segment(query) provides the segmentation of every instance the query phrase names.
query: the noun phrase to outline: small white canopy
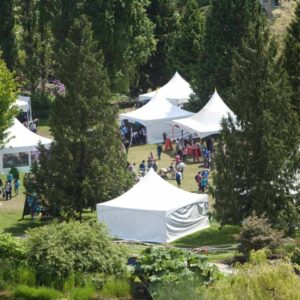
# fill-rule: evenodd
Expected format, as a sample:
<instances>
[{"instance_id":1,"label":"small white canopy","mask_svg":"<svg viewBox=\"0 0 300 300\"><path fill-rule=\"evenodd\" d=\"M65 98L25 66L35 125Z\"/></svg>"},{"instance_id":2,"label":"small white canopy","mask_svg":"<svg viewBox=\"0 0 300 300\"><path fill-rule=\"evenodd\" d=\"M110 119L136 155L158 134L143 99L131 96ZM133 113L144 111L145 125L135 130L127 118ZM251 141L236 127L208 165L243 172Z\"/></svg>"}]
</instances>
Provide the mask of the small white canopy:
<instances>
[{"instance_id":1,"label":"small white canopy","mask_svg":"<svg viewBox=\"0 0 300 300\"><path fill-rule=\"evenodd\" d=\"M37 135L28 129L15 118L13 124L7 131L8 135L7 140L2 148L0 148L0 173L7 173L12 166L17 167L20 171L24 172L28 172L33 161L37 160L38 158L37 148L40 141L48 149L53 140Z\"/></svg>"},{"instance_id":2,"label":"small white canopy","mask_svg":"<svg viewBox=\"0 0 300 300\"><path fill-rule=\"evenodd\" d=\"M226 118L229 114L234 120L236 117L235 115L220 97L216 90L215 91L211 98L205 106L197 113L190 117L178 120L174 120L173 123L183 129L191 133L196 133L202 138L211 135L219 133L221 129L221 122L222 118Z\"/></svg>"},{"instance_id":3,"label":"small white canopy","mask_svg":"<svg viewBox=\"0 0 300 300\"><path fill-rule=\"evenodd\" d=\"M18 109L22 110L22 111L27 113L30 109L30 107L29 103L23 100L21 100L17 99L15 103L15 104L18 108Z\"/></svg>"},{"instance_id":4,"label":"small white canopy","mask_svg":"<svg viewBox=\"0 0 300 300\"><path fill-rule=\"evenodd\" d=\"M19 95L18 96L14 104L20 110L26 113L28 121L31 121L32 119L31 101L30 97L29 96L25 96Z\"/></svg>"},{"instance_id":5,"label":"small white canopy","mask_svg":"<svg viewBox=\"0 0 300 300\"><path fill-rule=\"evenodd\" d=\"M27 128L16 119L14 119L14 123L8 130L8 141L0 151L0 154L13 153L23 152L35 150L40 142L46 146L50 146L53 140L38 135L34 133Z\"/></svg>"},{"instance_id":6,"label":"small white canopy","mask_svg":"<svg viewBox=\"0 0 300 300\"><path fill-rule=\"evenodd\" d=\"M151 168L145 177L128 191L122 195L115 199L101 204L97 204L97 215L98 221L103 222L107 225L112 236L126 240L153 242L161 243L170 242L186 235L208 227L209 225L207 214L208 208L208 195L202 194L190 193L178 188L164 180L152 170Z\"/></svg>"},{"instance_id":7,"label":"small white canopy","mask_svg":"<svg viewBox=\"0 0 300 300\"><path fill-rule=\"evenodd\" d=\"M145 126L147 133L147 143L156 143L162 141L162 134L163 132L167 133L170 137L181 137L181 131L177 129L172 130L172 120L174 120L187 117L192 115L192 113L184 110L168 101L159 94L158 93L155 97L150 100L147 104L136 110L126 113L120 114L120 120L128 120L131 122L137 122Z\"/></svg>"},{"instance_id":8,"label":"small white canopy","mask_svg":"<svg viewBox=\"0 0 300 300\"><path fill-rule=\"evenodd\" d=\"M175 74L169 82L162 87L155 91L139 95L139 101L145 101L149 100L155 96L157 94L158 94L162 97L163 97L175 105L178 105L183 104L188 102L190 97L193 93L193 91L190 86L188 82L183 79L179 74L177 71Z\"/></svg>"}]
</instances>

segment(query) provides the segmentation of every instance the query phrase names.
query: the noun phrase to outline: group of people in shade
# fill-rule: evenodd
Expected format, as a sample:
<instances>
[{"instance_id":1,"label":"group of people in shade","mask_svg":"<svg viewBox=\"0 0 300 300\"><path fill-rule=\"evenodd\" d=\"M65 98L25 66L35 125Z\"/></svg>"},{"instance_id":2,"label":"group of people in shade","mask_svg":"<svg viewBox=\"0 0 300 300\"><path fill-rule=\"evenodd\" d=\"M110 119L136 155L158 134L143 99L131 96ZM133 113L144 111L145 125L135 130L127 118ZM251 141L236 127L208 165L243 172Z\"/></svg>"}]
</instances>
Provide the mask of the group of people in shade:
<instances>
[{"instance_id":1,"label":"group of people in shade","mask_svg":"<svg viewBox=\"0 0 300 300\"><path fill-rule=\"evenodd\" d=\"M164 135L164 149L161 143L157 144L156 151L157 149L157 159L155 159L153 154L151 151L147 160L142 160L138 168L138 173L136 170L136 163L128 164L128 169L136 175L136 179L139 180L151 168L160 175L163 179L175 179L177 183L178 187L180 187L184 176L184 171L186 167L185 161L188 157L192 157L194 162L200 162L200 157L202 157L203 164L198 165L201 169L195 176L198 191L203 193L207 190L209 181L209 171L212 166L211 161L212 154L214 150L213 145L213 139L209 137L205 140L201 140L200 142L195 142L190 138L186 140L180 139L175 140L175 148L167 135ZM169 167L159 169L158 166L157 161L161 160L162 151L168 151L170 150L174 152L174 160L172 160Z\"/></svg>"},{"instance_id":2,"label":"group of people in shade","mask_svg":"<svg viewBox=\"0 0 300 300\"><path fill-rule=\"evenodd\" d=\"M5 183L4 184L1 178L0 179L0 194L2 194L2 197L7 200L12 199L12 189L14 189L14 192L17 197L18 194L20 185L20 181L18 178L14 178L12 174L10 172L7 176Z\"/></svg>"}]
</instances>

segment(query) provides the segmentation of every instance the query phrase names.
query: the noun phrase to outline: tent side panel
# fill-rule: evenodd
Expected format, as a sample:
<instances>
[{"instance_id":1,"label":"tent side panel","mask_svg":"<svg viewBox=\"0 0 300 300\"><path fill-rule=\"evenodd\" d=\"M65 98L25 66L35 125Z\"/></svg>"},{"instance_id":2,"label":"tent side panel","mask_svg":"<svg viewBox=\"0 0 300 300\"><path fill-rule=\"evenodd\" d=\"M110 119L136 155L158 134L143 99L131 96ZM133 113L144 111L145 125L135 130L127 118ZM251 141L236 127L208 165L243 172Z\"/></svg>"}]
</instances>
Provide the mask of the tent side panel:
<instances>
[{"instance_id":1,"label":"tent side panel","mask_svg":"<svg viewBox=\"0 0 300 300\"><path fill-rule=\"evenodd\" d=\"M161 120L163 119L159 120L152 120L150 124L148 124L146 128L147 130L147 143L150 144L158 143L163 141L163 137L162 133L164 132L168 134L171 139L181 138L182 134L181 129L174 126L172 126L172 119ZM183 135L187 136L189 133L184 130Z\"/></svg>"},{"instance_id":2,"label":"tent side panel","mask_svg":"<svg viewBox=\"0 0 300 300\"><path fill-rule=\"evenodd\" d=\"M209 223L207 215L208 209L208 203L201 201L181 208L173 212L166 217L167 243L175 240L186 235L190 234L202 229L209 227Z\"/></svg>"},{"instance_id":3,"label":"tent side panel","mask_svg":"<svg viewBox=\"0 0 300 300\"><path fill-rule=\"evenodd\" d=\"M153 242L162 243L166 242L165 217L165 212L161 211L137 210L118 207L112 207L104 205L98 204L97 207L97 215L98 221L106 224L112 237L116 237L120 239L136 241Z\"/></svg>"}]
</instances>

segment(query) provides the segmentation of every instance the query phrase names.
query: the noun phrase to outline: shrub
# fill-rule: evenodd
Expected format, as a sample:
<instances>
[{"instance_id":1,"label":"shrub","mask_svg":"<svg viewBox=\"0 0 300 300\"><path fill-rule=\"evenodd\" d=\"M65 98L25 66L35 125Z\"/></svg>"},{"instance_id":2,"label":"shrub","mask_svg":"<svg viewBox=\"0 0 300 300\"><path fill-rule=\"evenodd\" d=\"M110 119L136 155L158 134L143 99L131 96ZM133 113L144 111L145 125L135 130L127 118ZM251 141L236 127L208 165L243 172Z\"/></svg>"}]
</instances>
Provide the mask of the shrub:
<instances>
[{"instance_id":1,"label":"shrub","mask_svg":"<svg viewBox=\"0 0 300 300\"><path fill-rule=\"evenodd\" d=\"M9 258L15 260L20 260L24 258L25 256L25 247L24 249L23 241L19 239L14 237L9 233L4 233L1 229L0 231L0 259L4 259Z\"/></svg>"},{"instance_id":2,"label":"shrub","mask_svg":"<svg viewBox=\"0 0 300 300\"><path fill-rule=\"evenodd\" d=\"M13 281L17 283L18 284L22 284L30 286L34 286L36 282L36 280L35 271L31 268L26 266L22 266L22 265L15 269L15 273Z\"/></svg>"},{"instance_id":3,"label":"shrub","mask_svg":"<svg viewBox=\"0 0 300 300\"><path fill-rule=\"evenodd\" d=\"M103 288L101 292L101 295L105 297L125 297L129 295L130 295L131 288L129 283L128 280L124 279L110 278L106 283Z\"/></svg>"},{"instance_id":4,"label":"shrub","mask_svg":"<svg viewBox=\"0 0 300 300\"><path fill-rule=\"evenodd\" d=\"M93 298L95 294L95 288L92 284L88 284L87 286L74 288L73 289L69 291L70 299L75 300L88 300Z\"/></svg>"},{"instance_id":5,"label":"shrub","mask_svg":"<svg viewBox=\"0 0 300 300\"><path fill-rule=\"evenodd\" d=\"M70 275L79 273L93 275L93 274L104 273L107 275L118 275L126 273L126 256L123 248L119 245L114 244L107 234L106 230L102 225L95 222L89 223L70 222L68 223L62 223L54 224L29 230L26 243L28 251L28 262L36 271L38 280L40 284L53 284L58 287L62 288L62 284Z\"/></svg>"},{"instance_id":6,"label":"shrub","mask_svg":"<svg viewBox=\"0 0 300 300\"><path fill-rule=\"evenodd\" d=\"M136 274L147 285L165 281L170 282L177 282L186 279L192 280L196 278L203 283L208 283L219 277L220 273L216 267L208 264L207 258L199 256L185 250L174 248L156 248L152 247L144 250L137 262L139 264L136 270Z\"/></svg>"},{"instance_id":7,"label":"shrub","mask_svg":"<svg viewBox=\"0 0 300 300\"><path fill-rule=\"evenodd\" d=\"M203 298L207 300L222 300L243 299L247 300L266 299L274 299L283 300L288 299L299 300L300 296L299 292L300 286L300 281L296 274L295 274L291 265L281 260L268 262L265 257L264 261L260 259L258 261L254 259L255 263L247 263L239 268L237 274L229 277L225 277L216 282L210 287L205 290L203 288ZM262 259L262 254L258 256Z\"/></svg>"},{"instance_id":8,"label":"shrub","mask_svg":"<svg viewBox=\"0 0 300 300\"><path fill-rule=\"evenodd\" d=\"M62 293L54 289L45 287L39 287L37 288L31 287L24 285L18 285L13 291L13 293L15 297L14 299L30 300L53 300L62 299L64 298Z\"/></svg>"},{"instance_id":9,"label":"shrub","mask_svg":"<svg viewBox=\"0 0 300 300\"><path fill-rule=\"evenodd\" d=\"M13 175L14 179L19 179L20 177L19 176L19 172L17 168L13 167L12 167L9 172L9 173Z\"/></svg>"},{"instance_id":10,"label":"shrub","mask_svg":"<svg viewBox=\"0 0 300 300\"><path fill-rule=\"evenodd\" d=\"M260 218L255 215L252 215L245 220L240 233L236 237L238 243L239 241L238 251L239 251L248 257L251 250L258 250L263 248L267 248L273 250L280 245L282 238L282 233L274 229L268 224L268 220L263 217Z\"/></svg>"}]
</instances>

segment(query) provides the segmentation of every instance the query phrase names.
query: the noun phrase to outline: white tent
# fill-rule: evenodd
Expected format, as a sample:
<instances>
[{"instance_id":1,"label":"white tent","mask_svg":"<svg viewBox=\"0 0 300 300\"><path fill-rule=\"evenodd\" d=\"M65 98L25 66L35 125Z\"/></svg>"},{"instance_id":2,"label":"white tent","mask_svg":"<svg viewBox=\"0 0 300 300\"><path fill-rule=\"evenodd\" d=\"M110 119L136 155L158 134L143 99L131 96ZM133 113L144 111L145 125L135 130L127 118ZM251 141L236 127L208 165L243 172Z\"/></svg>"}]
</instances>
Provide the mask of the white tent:
<instances>
[{"instance_id":1,"label":"white tent","mask_svg":"<svg viewBox=\"0 0 300 300\"><path fill-rule=\"evenodd\" d=\"M193 91L190 86L188 82L183 79L179 74L177 71L175 74L169 82L162 87L155 91L154 91L144 94L139 95L139 101L145 101L149 100L155 96L157 94L166 99L175 105L178 105L183 104L188 102L190 97L193 93Z\"/></svg>"},{"instance_id":2,"label":"white tent","mask_svg":"<svg viewBox=\"0 0 300 300\"><path fill-rule=\"evenodd\" d=\"M140 108L134 111L126 113L120 114L120 120L127 120L131 122L137 122L145 126L147 133L147 143L156 143L162 141L162 134L163 132L167 133L170 137L176 138L181 136L181 130L175 128L173 131L172 126L172 120L183 118L187 117L192 115L192 113L184 110L174 105L159 95L157 95L147 103L147 104Z\"/></svg>"},{"instance_id":3,"label":"white tent","mask_svg":"<svg viewBox=\"0 0 300 300\"><path fill-rule=\"evenodd\" d=\"M31 100L29 96L26 96L18 95L18 98L16 100L14 105L18 107L18 109L22 111L27 114L27 120L30 121L32 120Z\"/></svg>"},{"instance_id":4,"label":"white tent","mask_svg":"<svg viewBox=\"0 0 300 300\"><path fill-rule=\"evenodd\" d=\"M222 118L227 118L228 114L234 119L236 118L235 114L231 111L229 107L225 104L216 91L215 91L211 98L208 102L199 112L195 114L190 117L178 120L174 120L173 123L180 128L189 132L198 134L202 138L211 135L219 133L221 129L221 122Z\"/></svg>"},{"instance_id":5,"label":"white tent","mask_svg":"<svg viewBox=\"0 0 300 300\"><path fill-rule=\"evenodd\" d=\"M208 195L187 192L178 188L164 180L151 169L147 175L138 183L127 192L115 199L101 204L97 204L97 213L98 221L103 222L107 225L111 235L120 239L161 243L170 242L186 235L208 227L209 225L207 214L208 208Z\"/></svg>"},{"instance_id":6,"label":"white tent","mask_svg":"<svg viewBox=\"0 0 300 300\"><path fill-rule=\"evenodd\" d=\"M0 171L4 173L10 170L11 167L16 167L20 170L25 172L29 171L32 163L38 158L37 147L40 141L45 147L49 148L52 140L38 135L34 133L28 129L15 118L13 125L7 130L8 136L4 146L0 150Z\"/></svg>"}]
</instances>

